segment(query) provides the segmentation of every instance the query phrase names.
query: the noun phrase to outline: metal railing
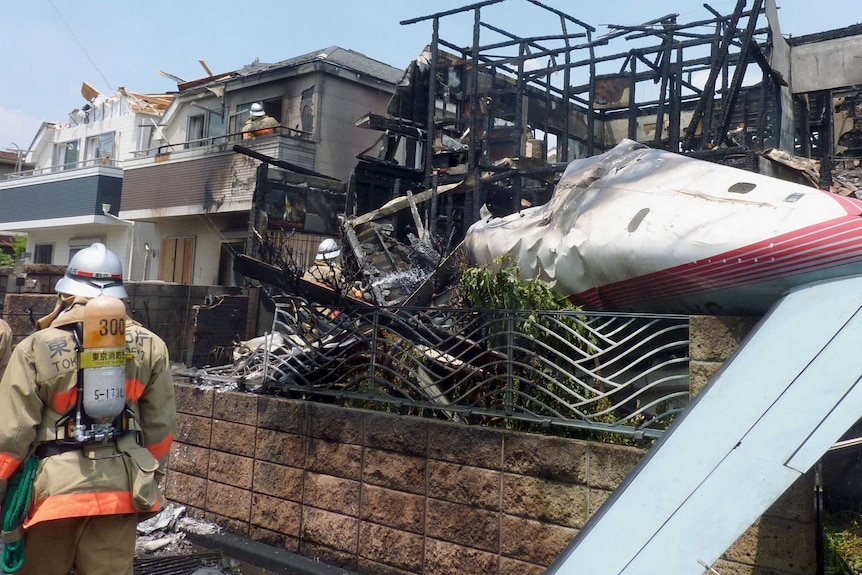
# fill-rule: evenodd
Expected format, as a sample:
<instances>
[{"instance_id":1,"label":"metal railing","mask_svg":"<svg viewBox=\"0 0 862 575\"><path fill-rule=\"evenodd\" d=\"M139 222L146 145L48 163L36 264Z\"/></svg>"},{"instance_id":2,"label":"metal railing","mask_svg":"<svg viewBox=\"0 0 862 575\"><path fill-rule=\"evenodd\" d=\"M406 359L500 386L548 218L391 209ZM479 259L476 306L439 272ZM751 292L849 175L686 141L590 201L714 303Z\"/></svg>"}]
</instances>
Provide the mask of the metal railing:
<instances>
[{"instance_id":1,"label":"metal railing","mask_svg":"<svg viewBox=\"0 0 862 575\"><path fill-rule=\"evenodd\" d=\"M243 135L249 132L238 132L221 135L173 143L160 144L159 146L140 150L133 152L135 158L157 156L189 150L198 150L202 148L212 148L226 145L237 142L244 142L248 143L250 139L244 139ZM312 133L283 126L273 127L275 135L309 141L314 141ZM250 140L264 138L268 136L259 136Z\"/></svg>"},{"instance_id":2,"label":"metal railing","mask_svg":"<svg viewBox=\"0 0 862 575\"><path fill-rule=\"evenodd\" d=\"M199 383L235 383L242 389L330 402L336 400L351 406L442 418L464 423L482 423L514 429L537 430L553 427L622 434L636 438L658 438L689 401L688 316L567 312L489 311L430 308L379 308L361 305L327 309L298 297L284 297L276 305L271 333L250 345L240 360L232 365L198 370Z\"/></svg>"},{"instance_id":3,"label":"metal railing","mask_svg":"<svg viewBox=\"0 0 862 575\"><path fill-rule=\"evenodd\" d=\"M7 180L12 180L37 176L48 174L61 173L95 167L99 167L122 168L122 162L114 159L104 157L102 158L94 158L71 163L54 165L46 167L5 174L2 176Z\"/></svg>"}]
</instances>

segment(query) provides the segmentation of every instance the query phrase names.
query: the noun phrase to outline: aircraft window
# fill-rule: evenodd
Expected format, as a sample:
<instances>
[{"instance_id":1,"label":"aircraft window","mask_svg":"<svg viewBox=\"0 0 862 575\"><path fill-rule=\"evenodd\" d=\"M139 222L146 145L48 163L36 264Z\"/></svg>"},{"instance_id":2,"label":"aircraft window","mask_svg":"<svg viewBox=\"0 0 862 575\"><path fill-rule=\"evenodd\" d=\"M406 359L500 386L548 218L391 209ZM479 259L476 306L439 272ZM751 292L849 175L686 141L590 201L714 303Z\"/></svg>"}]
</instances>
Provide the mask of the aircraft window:
<instances>
[{"instance_id":1,"label":"aircraft window","mask_svg":"<svg viewBox=\"0 0 862 575\"><path fill-rule=\"evenodd\" d=\"M738 193L742 194L747 193L754 189L756 186L756 184L744 182L739 182L732 185L728 188L728 192L733 193Z\"/></svg>"},{"instance_id":2,"label":"aircraft window","mask_svg":"<svg viewBox=\"0 0 862 575\"><path fill-rule=\"evenodd\" d=\"M648 208L643 208L633 217L629 224L627 228L630 233L634 232L649 212L651 210Z\"/></svg>"},{"instance_id":3,"label":"aircraft window","mask_svg":"<svg viewBox=\"0 0 862 575\"><path fill-rule=\"evenodd\" d=\"M789 195L783 200L786 202L795 202L803 197L805 195L802 193L794 193Z\"/></svg>"}]
</instances>

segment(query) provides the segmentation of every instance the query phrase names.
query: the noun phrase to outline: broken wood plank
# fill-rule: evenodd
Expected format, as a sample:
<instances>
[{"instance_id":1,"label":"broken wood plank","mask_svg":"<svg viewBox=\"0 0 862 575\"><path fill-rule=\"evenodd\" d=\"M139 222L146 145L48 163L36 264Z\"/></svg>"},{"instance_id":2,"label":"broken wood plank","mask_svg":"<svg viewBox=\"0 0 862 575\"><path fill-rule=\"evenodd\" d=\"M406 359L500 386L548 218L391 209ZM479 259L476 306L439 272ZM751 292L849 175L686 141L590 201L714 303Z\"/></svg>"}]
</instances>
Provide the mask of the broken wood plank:
<instances>
[{"instance_id":1,"label":"broken wood plank","mask_svg":"<svg viewBox=\"0 0 862 575\"><path fill-rule=\"evenodd\" d=\"M409 203L411 211L417 230L417 236L420 240L424 239L425 235L425 227L422 222L412 193L407 189L407 199ZM429 194L429 198L431 197Z\"/></svg>"},{"instance_id":2,"label":"broken wood plank","mask_svg":"<svg viewBox=\"0 0 862 575\"><path fill-rule=\"evenodd\" d=\"M378 209L366 213L353 219L350 223L357 225L390 215L409 207L409 201L406 195L391 200ZM455 189L462 185L465 181L460 181L455 183L438 186L436 194L440 195ZM420 203L426 201L432 197L433 190L426 190L413 195L413 202Z\"/></svg>"}]
</instances>

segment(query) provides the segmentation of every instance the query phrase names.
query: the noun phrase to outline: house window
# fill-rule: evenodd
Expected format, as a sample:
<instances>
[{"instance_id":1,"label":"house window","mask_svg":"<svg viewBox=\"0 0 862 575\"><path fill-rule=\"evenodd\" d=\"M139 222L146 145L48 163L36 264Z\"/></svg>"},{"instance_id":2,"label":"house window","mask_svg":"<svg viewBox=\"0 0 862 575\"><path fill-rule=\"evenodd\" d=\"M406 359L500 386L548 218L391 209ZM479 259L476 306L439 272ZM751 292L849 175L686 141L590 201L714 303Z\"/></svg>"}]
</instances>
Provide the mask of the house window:
<instances>
[{"instance_id":1,"label":"house window","mask_svg":"<svg viewBox=\"0 0 862 575\"><path fill-rule=\"evenodd\" d=\"M162 240L161 247L159 269L159 280L187 285L192 284L192 275L194 260L195 241L194 237L167 237Z\"/></svg>"},{"instance_id":2,"label":"house window","mask_svg":"<svg viewBox=\"0 0 862 575\"><path fill-rule=\"evenodd\" d=\"M201 114L189 116L187 130L187 139L186 148L200 147L206 144L208 139L213 139L224 135L224 123L222 115L208 110L205 114Z\"/></svg>"},{"instance_id":3,"label":"house window","mask_svg":"<svg viewBox=\"0 0 862 575\"><path fill-rule=\"evenodd\" d=\"M35 244L34 249L33 262L36 264L53 264L53 244Z\"/></svg>"},{"instance_id":4,"label":"house window","mask_svg":"<svg viewBox=\"0 0 862 575\"><path fill-rule=\"evenodd\" d=\"M94 243L105 243L105 238L100 236L98 237L70 238L69 241L69 261L71 261L72 257L80 251L90 246Z\"/></svg>"},{"instance_id":5,"label":"house window","mask_svg":"<svg viewBox=\"0 0 862 575\"><path fill-rule=\"evenodd\" d=\"M139 151L147 150L153 146L153 138L155 130L155 126L152 124L143 124L139 126L137 149Z\"/></svg>"},{"instance_id":6,"label":"house window","mask_svg":"<svg viewBox=\"0 0 862 575\"><path fill-rule=\"evenodd\" d=\"M242 130L243 126L248 118L250 108L254 101L238 105L235 113L230 116L229 124L230 134L239 134ZM262 101L266 115L276 119L279 123L283 125L282 116L282 97Z\"/></svg>"},{"instance_id":7,"label":"house window","mask_svg":"<svg viewBox=\"0 0 862 575\"><path fill-rule=\"evenodd\" d=\"M225 134L225 124L223 114L213 112L209 112L208 117L207 136L212 139L226 135Z\"/></svg>"},{"instance_id":8,"label":"house window","mask_svg":"<svg viewBox=\"0 0 862 575\"><path fill-rule=\"evenodd\" d=\"M189 116L188 121L186 148L198 147L204 145L205 132L206 128L206 116L203 114L197 115Z\"/></svg>"},{"instance_id":9,"label":"house window","mask_svg":"<svg viewBox=\"0 0 862 575\"><path fill-rule=\"evenodd\" d=\"M114 133L111 132L87 138L85 152L88 165L96 165L100 164L105 165L109 164L114 156Z\"/></svg>"},{"instance_id":10,"label":"house window","mask_svg":"<svg viewBox=\"0 0 862 575\"><path fill-rule=\"evenodd\" d=\"M313 134L314 130L314 101L315 85L303 91L301 95L300 108L301 124L300 129L307 135Z\"/></svg>"},{"instance_id":11,"label":"house window","mask_svg":"<svg viewBox=\"0 0 862 575\"><path fill-rule=\"evenodd\" d=\"M56 144L54 150L54 167L62 170L75 168L79 159L79 140L72 141Z\"/></svg>"}]
</instances>

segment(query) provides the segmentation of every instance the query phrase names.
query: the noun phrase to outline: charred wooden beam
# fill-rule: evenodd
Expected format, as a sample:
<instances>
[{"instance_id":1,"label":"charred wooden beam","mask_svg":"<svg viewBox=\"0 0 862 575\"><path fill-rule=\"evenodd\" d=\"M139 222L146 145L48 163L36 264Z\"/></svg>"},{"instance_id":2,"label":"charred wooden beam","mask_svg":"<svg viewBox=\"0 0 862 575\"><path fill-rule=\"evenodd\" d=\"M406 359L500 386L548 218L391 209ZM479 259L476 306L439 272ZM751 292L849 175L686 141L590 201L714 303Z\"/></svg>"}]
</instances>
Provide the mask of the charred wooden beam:
<instances>
[{"instance_id":1,"label":"charred wooden beam","mask_svg":"<svg viewBox=\"0 0 862 575\"><path fill-rule=\"evenodd\" d=\"M428 15L404 20L399 23L402 25L408 25L428 20L437 19L446 16L477 9L502 2L504 0L485 0L485 1L468 5L458 8Z\"/></svg>"},{"instance_id":2,"label":"charred wooden beam","mask_svg":"<svg viewBox=\"0 0 862 575\"><path fill-rule=\"evenodd\" d=\"M419 126L408 120L397 118L392 118L376 114L369 114L356 122L357 127L361 127L381 131L386 131L396 134L414 138L420 140L424 139L426 130L425 127Z\"/></svg>"},{"instance_id":3,"label":"charred wooden beam","mask_svg":"<svg viewBox=\"0 0 862 575\"><path fill-rule=\"evenodd\" d=\"M697 127L703 119L707 106L711 106L715 91L716 82L726 59L730 44L746 4L746 0L738 0L730 20L725 27L725 32L717 54L713 55L713 66L702 91L702 96L696 108L685 134L683 142L683 150L692 150ZM702 144L699 148L704 149L703 141L708 139L706 128L703 132Z\"/></svg>"},{"instance_id":4,"label":"charred wooden beam","mask_svg":"<svg viewBox=\"0 0 862 575\"><path fill-rule=\"evenodd\" d=\"M763 0L754 0L754 5L751 11L753 15L749 17L749 21L743 36L743 44L740 50L739 62L736 66L729 90L724 96L722 104L722 118L717 129L718 135L713 132L709 135L716 135L725 143L730 144L727 135L731 116L747 66L749 50L756 28L757 18L761 11L762 4Z\"/></svg>"}]
</instances>

